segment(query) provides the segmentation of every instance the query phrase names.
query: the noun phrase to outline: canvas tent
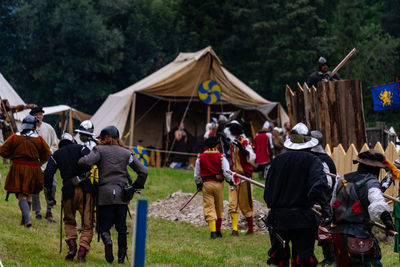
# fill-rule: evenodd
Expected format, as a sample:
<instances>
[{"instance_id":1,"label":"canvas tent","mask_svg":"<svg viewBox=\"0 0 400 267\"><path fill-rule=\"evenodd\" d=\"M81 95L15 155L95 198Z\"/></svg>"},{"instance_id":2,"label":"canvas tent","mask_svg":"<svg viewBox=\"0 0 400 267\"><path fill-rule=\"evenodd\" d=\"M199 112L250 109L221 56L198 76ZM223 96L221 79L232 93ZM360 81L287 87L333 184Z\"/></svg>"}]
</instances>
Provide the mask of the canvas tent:
<instances>
[{"instance_id":1,"label":"canvas tent","mask_svg":"<svg viewBox=\"0 0 400 267\"><path fill-rule=\"evenodd\" d=\"M75 119L79 121L88 120L92 117L91 116L87 114L77 110L67 105L59 105L55 106L43 107L45 117L47 115L59 115L60 117L60 129L65 129L65 131L71 134L73 134L73 119ZM66 123L67 125L64 124Z\"/></svg>"},{"instance_id":2,"label":"canvas tent","mask_svg":"<svg viewBox=\"0 0 400 267\"><path fill-rule=\"evenodd\" d=\"M206 119L217 114L226 113L239 110L247 111L248 118L257 121L257 131L267 118L282 123L288 121L288 117L279 103L269 101L263 98L223 67L221 61L210 46L197 52L191 53L180 53L175 60L147 77L119 92L109 95L105 101L91 119L95 127L95 133L99 133L103 127L110 125L116 126L128 142L130 146L139 143L145 146L161 147L167 126L165 117L167 112L172 112L172 126L177 126L186 112L185 127L196 136L203 136ZM206 80L215 80L221 88L221 99L215 105L206 105L199 100L197 90L200 84Z\"/></svg>"},{"instance_id":3,"label":"canvas tent","mask_svg":"<svg viewBox=\"0 0 400 267\"><path fill-rule=\"evenodd\" d=\"M88 120L91 116L66 105L58 105L56 106L44 107L45 115L60 115L61 123L61 129L67 120L67 125L66 130L71 133L73 133L73 126L72 119L75 119L79 121ZM24 105L26 104L13 88L7 81L0 72L0 97L3 99L8 99L10 105ZM17 126L22 122L23 118L27 116L30 110L24 110L13 114L17 122Z\"/></svg>"},{"instance_id":4,"label":"canvas tent","mask_svg":"<svg viewBox=\"0 0 400 267\"><path fill-rule=\"evenodd\" d=\"M11 106L19 105L25 105L25 103L22 99L12 87L0 72L0 97L3 99L7 99ZM24 114L20 114L23 112L19 112L14 115L16 119L20 121L24 118Z\"/></svg>"}]
</instances>

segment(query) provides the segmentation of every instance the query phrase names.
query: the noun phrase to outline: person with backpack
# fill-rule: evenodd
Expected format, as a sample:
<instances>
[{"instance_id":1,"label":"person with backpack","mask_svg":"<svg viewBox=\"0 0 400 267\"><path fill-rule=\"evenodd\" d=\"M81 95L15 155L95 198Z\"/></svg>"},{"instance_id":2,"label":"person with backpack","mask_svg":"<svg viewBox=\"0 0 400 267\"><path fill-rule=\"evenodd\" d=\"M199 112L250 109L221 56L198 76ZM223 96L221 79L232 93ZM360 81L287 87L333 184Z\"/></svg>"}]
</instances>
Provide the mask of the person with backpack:
<instances>
[{"instance_id":1,"label":"person with backpack","mask_svg":"<svg viewBox=\"0 0 400 267\"><path fill-rule=\"evenodd\" d=\"M124 263L127 252L127 230L126 219L129 201L124 196L126 182L132 183L127 169L127 165L131 168L138 174L137 179L133 182L132 187L138 190L143 189L147 178L148 170L131 151L125 148L123 142L119 137L119 130L114 126L108 126L100 131L100 140L99 145L94 147L92 151L87 155L79 159L78 165L85 168L90 167L96 164L99 170L99 174L97 208L97 218L98 230L105 247L105 258L108 263L112 263L114 261L112 241L110 233L110 229L114 224L118 234L118 263Z\"/></svg>"},{"instance_id":2,"label":"person with backpack","mask_svg":"<svg viewBox=\"0 0 400 267\"><path fill-rule=\"evenodd\" d=\"M49 147L45 141L35 132L36 126L39 121L36 117L29 115L23 119L21 131L9 137L0 148L0 156L11 159L12 163L6 179L4 188L7 192L7 198L9 193L14 193L19 201L19 205L22 215L21 225L27 227L31 227L32 223L30 219L30 209L32 201L32 194L37 194L42 191L44 182L44 177L40 166L46 162L51 154Z\"/></svg>"},{"instance_id":3,"label":"person with backpack","mask_svg":"<svg viewBox=\"0 0 400 267\"><path fill-rule=\"evenodd\" d=\"M331 202L333 214L333 221L331 231L335 248L336 266L382 266L380 260L382 256L378 242L371 231L372 223L381 220L385 226L387 235L392 235L391 230L395 230L390 213L390 208L383 197L379 182L378 180L380 169L386 167L386 160L384 155L375 150L369 150L359 153L353 163L358 164L358 168L356 172L349 173L338 179L333 192L333 196Z\"/></svg>"}]
</instances>

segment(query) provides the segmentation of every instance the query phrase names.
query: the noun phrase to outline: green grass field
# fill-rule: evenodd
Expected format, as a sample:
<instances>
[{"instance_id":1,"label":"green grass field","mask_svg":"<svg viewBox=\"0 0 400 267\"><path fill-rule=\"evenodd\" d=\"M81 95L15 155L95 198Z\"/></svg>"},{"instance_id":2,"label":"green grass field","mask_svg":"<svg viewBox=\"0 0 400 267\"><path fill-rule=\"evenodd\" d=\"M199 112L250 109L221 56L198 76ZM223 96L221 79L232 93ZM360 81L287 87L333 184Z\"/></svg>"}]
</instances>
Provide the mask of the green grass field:
<instances>
[{"instance_id":1,"label":"green grass field","mask_svg":"<svg viewBox=\"0 0 400 267\"><path fill-rule=\"evenodd\" d=\"M256 234L249 236L242 235L237 238L230 237L230 231L223 231L223 239L210 240L207 227L197 227L181 222L177 223L162 219L148 218L146 261L146 266L266 266L267 252L270 246L268 235L262 234ZM60 208L59 204L61 196L59 187L57 193L58 205L53 209L57 224L51 224L44 220L33 220L33 227L26 229L19 225L20 219L20 212L15 197L11 196L8 202L3 201L5 197L4 184L7 170L4 166L0 166L1 177L0 184L0 259L5 267L12 266L64 266L77 265L76 260L72 263L63 260L67 250L65 242L63 242L63 252L59 255L59 234ZM172 193L181 190L185 192L195 192L195 187L192 172L167 169L150 169L146 188L140 197L147 199L150 203L165 198ZM104 259L102 242L97 243L97 235L95 235L92 242L92 247L87 257L87 263L79 266L111 266ZM382 261L384 266L398 266L398 256L392 252L392 245L382 245L382 251L384 256ZM254 198L262 202L262 189L254 188ZM321 250L317 246L316 251L317 258L322 260ZM128 218L128 228L132 233L132 220ZM44 198L42 194L42 214L45 208ZM131 252L131 236L128 236L128 244ZM116 233L113 229L113 240L116 245ZM129 209L134 210L134 202ZM118 249L114 245L114 255ZM227 200L227 189L224 196ZM115 261L112 265L117 266Z\"/></svg>"}]
</instances>

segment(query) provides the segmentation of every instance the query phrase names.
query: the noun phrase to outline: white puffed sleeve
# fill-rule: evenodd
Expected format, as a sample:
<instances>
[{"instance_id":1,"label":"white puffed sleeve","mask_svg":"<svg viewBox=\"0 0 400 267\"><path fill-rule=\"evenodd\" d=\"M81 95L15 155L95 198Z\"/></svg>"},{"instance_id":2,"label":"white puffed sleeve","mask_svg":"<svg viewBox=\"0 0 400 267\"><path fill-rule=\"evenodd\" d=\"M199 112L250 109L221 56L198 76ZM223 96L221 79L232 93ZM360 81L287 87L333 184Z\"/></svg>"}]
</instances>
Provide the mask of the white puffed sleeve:
<instances>
[{"instance_id":1,"label":"white puffed sleeve","mask_svg":"<svg viewBox=\"0 0 400 267\"><path fill-rule=\"evenodd\" d=\"M222 171L223 169L223 174L226 179L226 181L231 181L233 179L231 174L228 172L230 171L229 164L228 160L224 157L222 157L221 163Z\"/></svg>"},{"instance_id":2,"label":"white puffed sleeve","mask_svg":"<svg viewBox=\"0 0 400 267\"><path fill-rule=\"evenodd\" d=\"M245 147L245 148L249 153L248 158L248 162L253 165L255 164L256 155L255 154L253 149L251 145L250 144Z\"/></svg>"},{"instance_id":3,"label":"white puffed sleeve","mask_svg":"<svg viewBox=\"0 0 400 267\"><path fill-rule=\"evenodd\" d=\"M386 211L390 212L390 208L389 206L384 199L384 198L380 189L375 187L368 189L368 199L370 203L369 207L368 205L368 210L370 217L371 220L376 221L380 220L380 217L383 212Z\"/></svg>"},{"instance_id":4,"label":"white puffed sleeve","mask_svg":"<svg viewBox=\"0 0 400 267\"><path fill-rule=\"evenodd\" d=\"M200 160L198 157L195 164L194 172L194 176L195 182L196 184L200 184L202 181L202 179L200 175Z\"/></svg>"}]
</instances>

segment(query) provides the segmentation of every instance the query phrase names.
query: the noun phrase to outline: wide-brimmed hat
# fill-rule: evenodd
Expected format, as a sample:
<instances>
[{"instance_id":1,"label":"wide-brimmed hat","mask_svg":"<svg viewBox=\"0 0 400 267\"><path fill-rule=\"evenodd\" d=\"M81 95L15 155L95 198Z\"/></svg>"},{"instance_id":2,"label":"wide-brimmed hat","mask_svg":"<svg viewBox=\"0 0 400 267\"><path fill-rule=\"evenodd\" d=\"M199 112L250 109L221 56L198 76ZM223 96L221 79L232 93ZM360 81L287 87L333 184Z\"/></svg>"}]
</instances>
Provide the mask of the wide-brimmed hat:
<instances>
[{"instance_id":1,"label":"wide-brimmed hat","mask_svg":"<svg viewBox=\"0 0 400 267\"><path fill-rule=\"evenodd\" d=\"M303 123L298 123L292 128L291 133L288 139L284 142L284 146L289 149L294 150L300 150L314 147L318 144L318 140L310 135L310 132L307 126Z\"/></svg>"},{"instance_id":2,"label":"wide-brimmed hat","mask_svg":"<svg viewBox=\"0 0 400 267\"><path fill-rule=\"evenodd\" d=\"M363 152L359 153L356 159L353 160L354 165L355 164L359 163L370 166L375 167L381 168L385 168L386 167L384 163L384 162L386 159L384 155L376 150L370 149L370 150Z\"/></svg>"},{"instance_id":3,"label":"wide-brimmed hat","mask_svg":"<svg viewBox=\"0 0 400 267\"><path fill-rule=\"evenodd\" d=\"M80 124L78 129L74 130L75 133L77 133L89 136L95 136L94 132L93 134L94 128L94 127L93 123L89 120L85 120Z\"/></svg>"},{"instance_id":4,"label":"wide-brimmed hat","mask_svg":"<svg viewBox=\"0 0 400 267\"><path fill-rule=\"evenodd\" d=\"M45 111L44 111L42 106L37 106L33 108L32 108L30 112L29 113L30 115L34 115L40 112L45 113Z\"/></svg>"},{"instance_id":5,"label":"wide-brimmed hat","mask_svg":"<svg viewBox=\"0 0 400 267\"><path fill-rule=\"evenodd\" d=\"M238 123L232 123L229 127L229 129L232 135L237 136L241 135L242 133L243 135L243 127Z\"/></svg>"}]
</instances>

